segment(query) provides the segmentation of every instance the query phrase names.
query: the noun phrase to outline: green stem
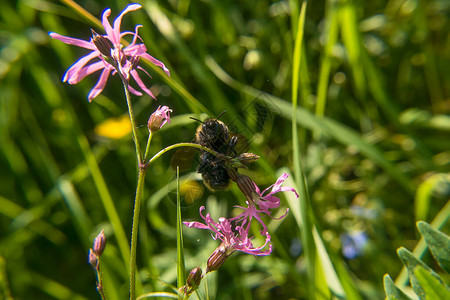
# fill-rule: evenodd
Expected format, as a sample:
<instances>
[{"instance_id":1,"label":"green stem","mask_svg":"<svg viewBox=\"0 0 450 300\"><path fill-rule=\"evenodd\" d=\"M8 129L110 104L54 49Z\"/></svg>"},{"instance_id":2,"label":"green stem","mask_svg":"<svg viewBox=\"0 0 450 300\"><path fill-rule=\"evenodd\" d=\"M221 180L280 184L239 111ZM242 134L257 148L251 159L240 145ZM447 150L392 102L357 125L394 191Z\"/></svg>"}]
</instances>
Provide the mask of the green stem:
<instances>
[{"instance_id":1,"label":"green stem","mask_svg":"<svg viewBox=\"0 0 450 300\"><path fill-rule=\"evenodd\" d=\"M130 263L130 299L132 300L136 299L135 291L136 275L136 259L137 239L141 202L144 190L144 186L146 171L146 169L140 168L139 171L138 181L135 201L133 217L132 234L131 246Z\"/></svg>"},{"instance_id":2,"label":"green stem","mask_svg":"<svg viewBox=\"0 0 450 300\"><path fill-rule=\"evenodd\" d=\"M132 130L133 138L135 143L137 160L139 168L138 181L135 199L133 216L132 235L130 255L130 299L136 299L136 259L137 241L137 237L139 222L141 201L143 196L146 171L147 170L141 167L143 158L137 133L137 128L128 86L128 82L119 69L118 68L118 73L123 82L124 88ZM151 133L148 140L146 153L147 153L150 145L151 137Z\"/></svg>"},{"instance_id":3,"label":"green stem","mask_svg":"<svg viewBox=\"0 0 450 300\"><path fill-rule=\"evenodd\" d=\"M136 287L136 261L137 239L138 229L140 216L140 212L141 200L143 196L144 190L144 185L146 173L146 168L142 168L140 163L139 165L138 183L137 185L135 203L133 216L132 235L131 245L130 264L130 299L135 299L136 297L135 293ZM145 162L149 152L152 137L152 133L150 132L148 137L146 149L144 157Z\"/></svg>"},{"instance_id":4,"label":"green stem","mask_svg":"<svg viewBox=\"0 0 450 300\"><path fill-rule=\"evenodd\" d=\"M102 282L102 279L100 267L100 260L99 262L96 270L97 274L97 289L100 295L102 300L106 300L107 299L105 294Z\"/></svg>"},{"instance_id":5,"label":"green stem","mask_svg":"<svg viewBox=\"0 0 450 300\"><path fill-rule=\"evenodd\" d=\"M155 160L161 156L165 153L173 149L181 147L191 147L206 151L216 156L221 155L221 154L215 151L208 148L195 143L178 143L167 147L161 150L152 157L143 167L145 169Z\"/></svg>"},{"instance_id":6,"label":"green stem","mask_svg":"<svg viewBox=\"0 0 450 300\"><path fill-rule=\"evenodd\" d=\"M128 82L123 76L119 70L118 73L122 80L126 97L127 104L131 123L132 127L132 133L136 148L136 154L138 162L138 165L141 165L142 161L142 152L140 146L140 145L137 134L137 128L135 120L134 115L133 109L131 101L130 94L128 86Z\"/></svg>"},{"instance_id":7,"label":"green stem","mask_svg":"<svg viewBox=\"0 0 450 300\"><path fill-rule=\"evenodd\" d=\"M144 160L142 161L146 162L147 160L148 155L149 151L152 138L152 134L153 135L151 131L150 131L147 142L146 150L144 156Z\"/></svg>"},{"instance_id":8,"label":"green stem","mask_svg":"<svg viewBox=\"0 0 450 300\"><path fill-rule=\"evenodd\" d=\"M144 165L140 164L136 194L133 218L132 233L131 247L130 264L130 299L133 300L136 298L135 292L136 272L136 260L137 238L139 221L141 200L142 200L144 188L144 182L147 168L149 164L161 156L166 152L179 147L185 147L187 146L197 148L209 152L213 154L217 154L215 151L194 143L178 143L165 148L160 151L155 155ZM152 137L152 134L150 133L148 138L144 160L145 161L148 154Z\"/></svg>"}]
</instances>

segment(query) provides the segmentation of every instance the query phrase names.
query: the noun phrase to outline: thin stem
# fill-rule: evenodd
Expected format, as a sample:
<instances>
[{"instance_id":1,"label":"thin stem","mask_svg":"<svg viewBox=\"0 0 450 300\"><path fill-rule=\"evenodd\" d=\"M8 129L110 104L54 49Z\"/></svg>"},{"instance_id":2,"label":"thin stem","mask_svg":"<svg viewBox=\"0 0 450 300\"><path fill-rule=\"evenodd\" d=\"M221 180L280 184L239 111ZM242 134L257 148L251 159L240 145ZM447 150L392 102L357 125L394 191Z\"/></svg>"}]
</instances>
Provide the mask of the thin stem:
<instances>
[{"instance_id":1,"label":"thin stem","mask_svg":"<svg viewBox=\"0 0 450 300\"><path fill-rule=\"evenodd\" d=\"M146 171L146 169L140 168L139 171L138 181L135 200L134 211L133 215L132 236L131 244L130 267L130 299L136 299L135 291L136 273L136 260L137 238L139 221L140 213L140 207L143 194L144 190L144 186Z\"/></svg>"},{"instance_id":2,"label":"thin stem","mask_svg":"<svg viewBox=\"0 0 450 300\"><path fill-rule=\"evenodd\" d=\"M137 134L137 128L135 120L134 115L133 109L131 101L130 94L128 86L128 82L123 76L119 70L118 69L118 73L122 80L126 97L127 104L131 123L132 127L132 130L133 138L135 142L137 159L138 161L138 165L141 165L142 161L142 152L140 146L140 145Z\"/></svg>"},{"instance_id":3,"label":"thin stem","mask_svg":"<svg viewBox=\"0 0 450 300\"><path fill-rule=\"evenodd\" d=\"M155 160L161 156L165 153L173 149L181 147L191 147L199 149L210 153L216 156L222 156L224 155L208 148L195 143L178 143L167 147L161 150L152 157L143 167L145 169Z\"/></svg>"},{"instance_id":4,"label":"thin stem","mask_svg":"<svg viewBox=\"0 0 450 300\"><path fill-rule=\"evenodd\" d=\"M152 138L152 134L153 135L151 131L150 131L147 142L146 150L144 156L144 160L142 161L146 162L147 160L148 155L149 151Z\"/></svg>"},{"instance_id":5,"label":"thin stem","mask_svg":"<svg viewBox=\"0 0 450 300\"><path fill-rule=\"evenodd\" d=\"M173 149L180 147L185 147L187 146L197 148L211 153L215 155L218 154L217 152L197 144L193 143L178 143L165 148L160 151L155 155L144 165L140 165L138 179L133 217L132 236L131 244L130 267L130 299L133 300L136 298L135 292L136 272L136 260L137 238L139 221L141 200L142 200L144 188L144 181L148 165L159 157L166 152ZM144 158L145 160L148 154L152 136L150 132L147 144L146 151Z\"/></svg>"},{"instance_id":6,"label":"thin stem","mask_svg":"<svg viewBox=\"0 0 450 300\"><path fill-rule=\"evenodd\" d=\"M118 73L123 83L132 129L133 138L135 143L137 160L139 167L138 181L135 199L133 216L132 235L130 255L130 299L132 300L136 299L136 260L137 238L138 229L139 223L141 200L143 196L146 171L147 170L141 167L143 158L137 133L137 129L128 86L128 82L121 72L119 67L117 69ZM151 136L150 134L147 144L146 154L148 152Z\"/></svg>"},{"instance_id":7,"label":"thin stem","mask_svg":"<svg viewBox=\"0 0 450 300\"><path fill-rule=\"evenodd\" d=\"M103 288L102 280L100 268L100 259L96 269L97 275L97 289L100 295L102 300L107 300L106 295Z\"/></svg>"},{"instance_id":8,"label":"thin stem","mask_svg":"<svg viewBox=\"0 0 450 300\"><path fill-rule=\"evenodd\" d=\"M137 237L139 224L141 199L142 199L144 188L144 181L146 173L146 168L142 168L140 163L139 168L138 183L136 193L134 212L133 216L132 237L131 245L130 274L130 299L135 299L135 291L136 261ZM144 157L144 162L146 161L149 151L152 138L152 133L150 130L147 142L146 149Z\"/></svg>"}]
</instances>

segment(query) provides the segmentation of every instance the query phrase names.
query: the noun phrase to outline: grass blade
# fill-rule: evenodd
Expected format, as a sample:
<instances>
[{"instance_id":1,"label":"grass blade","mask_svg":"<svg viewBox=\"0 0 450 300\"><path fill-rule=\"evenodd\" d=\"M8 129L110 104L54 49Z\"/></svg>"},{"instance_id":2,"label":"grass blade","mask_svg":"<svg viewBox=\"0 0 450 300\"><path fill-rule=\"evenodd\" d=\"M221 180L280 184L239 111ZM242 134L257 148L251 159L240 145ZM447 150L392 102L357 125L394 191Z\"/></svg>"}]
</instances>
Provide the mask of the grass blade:
<instances>
[{"instance_id":1,"label":"grass blade","mask_svg":"<svg viewBox=\"0 0 450 300\"><path fill-rule=\"evenodd\" d=\"M305 178L301 165L298 131L297 116L296 112L298 104L299 86L299 80L302 49L304 28L307 1L302 3L302 5L299 16L293 56L292 87L292 137L294 173L294 178L300 197L300 214L303 226L300 227L302 242L303 242L309 282L308 286L310 299L314 299L317 297L316 293L315 274L316 270L315 251L315 247L312 233L313 225L311 221L310 206L310 200Z\"/></svg>"},{"instance_id":2,"label":"grass blade","mask_svg":"<svg viewBox=\"0 0 450 300\"><path fill-rule=\"evenodd\" d=\"M179 181L179 169L177 166L177 285L178 289L185 285L185 265L184 254L183 241L182 229L181 204L180 190Z\"/></svg>"}]
</instances>

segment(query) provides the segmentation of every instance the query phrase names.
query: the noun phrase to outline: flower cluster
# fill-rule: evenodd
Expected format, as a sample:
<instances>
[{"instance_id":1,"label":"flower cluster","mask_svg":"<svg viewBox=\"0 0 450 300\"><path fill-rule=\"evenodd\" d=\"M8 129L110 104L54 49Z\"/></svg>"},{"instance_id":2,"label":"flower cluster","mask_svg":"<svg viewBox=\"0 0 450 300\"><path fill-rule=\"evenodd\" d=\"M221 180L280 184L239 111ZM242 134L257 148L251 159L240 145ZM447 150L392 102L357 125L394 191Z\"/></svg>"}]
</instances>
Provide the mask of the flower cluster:
<instances>
[{"instance_id":1,"label":"flower cluster","mask_svg":"<svg viewBox=\"0 0 450 300\"><path fill-rule=\"evenodd\" d=\"M112 27L108 19L111 13L109 8L105 10L102 15L102 24L106 33L105 35L101 35L93 31L93 38L89 41L68 37L52 32L50 33L50 37L61 41L68 44L77 46L91 50L90 53L82 57L67 70L63 77L63 82L67 82L70 84L76 84L89 75L97 71L103 70L97 83L91 91L88 96L89 101L97 97L103 90L110 75L115 75L117 72L121 78L126 81L130 92L141 97L141 92L133 88L129 83L130 75L142 90L155 99L149 88L145 85L137 71L140 70L150 76L143 68L138 65L140 59L142 58L149 61L155 65L160 67L169 75L171 74L162 62L156 59L147 53L147 47L142 43L138 43L142 40L138 33L138 29L143 25L136 25L134 32L120 32L121 22L124 15L129 12L137 10L141 8L141 4L129 4L119 15L114 22ZM121 43L121 39L127 35L132 35L132 42L126 47ZM97 59L97 61L91 62L93 59Z\"/></svg>"},{"instance_id":2,"label":"flower cluster","mask_svg":"<svg viewBox=\"0 0 450 300\"><path fill-rule=\"evenodd\" d=\"M278 208L280 204L280 199L273 195L279 192L290 191L295 193L298 198L297 192L292 187L282 187L283 183L289 175L284 172L273 185L261 191L257 185L248 177L244 175L237 175L237 183L243 192L247 199L247 207L234 206L245 210L236 217L227 219L222 217L216 223L208 212L205 216L202 212L206 209L202 206L200 209L200 214L205 223L195 222L184 222L185 226L201 229L210 229L213 233L213 238L221 241L220 245L210 256L207 263L207 273L218 269L233 252L240 251L249 254L259 256L264 256L269 255L272 251L271 238L267 226L261 218L264 214L274 219L270 210ZM258 247L254 246L249 235L250 227L252 219L256 219L262 227L261 234L265 239L264 244ZM285 217L287 212L277 219L281 219Z\"/></svg>"}]
</instances>

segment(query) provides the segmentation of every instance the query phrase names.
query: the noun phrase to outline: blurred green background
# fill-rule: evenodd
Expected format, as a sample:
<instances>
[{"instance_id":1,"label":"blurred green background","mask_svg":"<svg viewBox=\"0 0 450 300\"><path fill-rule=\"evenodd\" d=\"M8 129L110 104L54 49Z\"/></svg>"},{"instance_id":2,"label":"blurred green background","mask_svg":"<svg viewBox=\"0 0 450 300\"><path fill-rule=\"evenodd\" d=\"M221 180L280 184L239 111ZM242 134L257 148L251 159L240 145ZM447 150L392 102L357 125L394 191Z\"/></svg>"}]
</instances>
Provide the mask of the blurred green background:
<instances>
[{"instance_id":1,"label":"blurred green background","mask_svg":"<svg viewBox=\"0 0 450 300\"><path fill-rule=\"evenodd\" d=\"M316 281L319 298L333 298L326 286L341 286L347 299L383 299L382 277L386 272L396 279L403 267L395 252L399 246L413 250L419 237L415 228L416 220L432 221L440 215L438 226L448 233L448 202L450 194L450 77L449 0L336 1L309 1L307 6L299 79L299 101L298 118L300 155L310 199L311 221L325 246L318 254L322 263L328 258L333 264L340 284ZM98 299L94 272L87 262L87 253L95 236L104 228L108 242L103 261L106 290L111 299L126 299L128 294L128 267L122 259L130 240L133 202L137 178L134 146L129 131L123 88L117 75L110 78L104 92L90 104L86 99L89 92L99 75L93 74L75 86L60 82L65 70L87 51L48 38L49 31L86 40L91 36L90 28L104 32L66 1L23 0L2 2L0 14L0 299ZM148 65L143 65L153 77L144 79L158 99L133 96L140 136L146 137L148 116L161 104L173 108L173 122L153 137L152 154L173 143L192 141L198 124L188 117L207 118L228 111L221 119L250 141L250 151L262 157L245 172L261 187L266 189L284 171L293 175L291 108L293 52L301 3L294 1L171 0L167 1L138 1L144 8L128 14L123 19L122 30L133 30L136 23L144 25L139 32L151 55L165 63L172 73L170 78ZM255 258L241 253L232 255L219 271L207 276L210 299L311 299L302 236L296 215L299 201L309 201L301 192L299 200L282 201L282 209L290 206L291 212L282 222L268 220L274 248L272 256ZM139 275L144 287L140 292L170 291L168 284L176 285L176 187L170 152L157 161L148 171L139 235L138 254ZM223 193L209 193L194 170L182 174L181 185L183 220L199 220L198 209L203 204L215 217L234 215L233 206L245 202L235 185ZM207 231L183 229L187 272L195 266L204 267L209 254L218 246ZM99 19L106 6L112 9L110 21L127 5L127 1L77 1L79 5ZM431 261L429 253L423 253L425 262ZM119 224L123 231L113 230Z\"/></svg>"}]
</instances>

